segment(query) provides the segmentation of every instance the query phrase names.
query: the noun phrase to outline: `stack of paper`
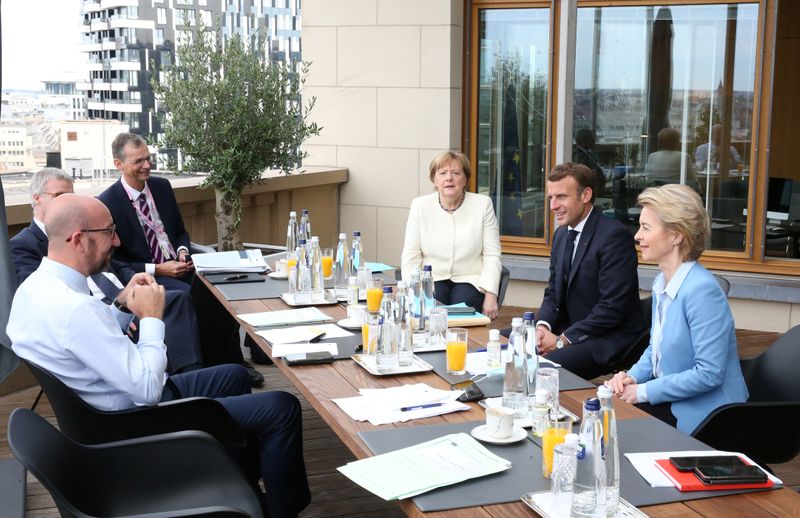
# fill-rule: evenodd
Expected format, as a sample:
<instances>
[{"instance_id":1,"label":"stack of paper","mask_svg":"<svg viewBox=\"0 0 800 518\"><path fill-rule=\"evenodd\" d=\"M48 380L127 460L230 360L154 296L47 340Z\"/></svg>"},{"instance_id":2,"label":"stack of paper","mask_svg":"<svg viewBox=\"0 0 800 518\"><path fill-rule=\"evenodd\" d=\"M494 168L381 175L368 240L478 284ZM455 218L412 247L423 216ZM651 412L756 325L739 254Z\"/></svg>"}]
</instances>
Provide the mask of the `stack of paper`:
<instances>
[{"instance_id":1,"label":"stack of paper","mask_svg":"<svg viewBox=\"0 0 800 518\"><path fill-rule=\"evenodd\" d=\"M207 253L192 254L192 260L197 271L201 273L254 272L265 272L269 270L260 250L250 249L250 250Z\"/></svg>"},{"instance_id":2,"label":"stack of paper","mask_svg":"<svg viewBox=\"0 0 800 518\"><path fill-rule=\"evenodd\" d=\"M423 383L413 385L406 385L382 389L359 389L360 396L331 400L336 404L353 419L360 421L368 421L374 425L378 425L399 422L428 417L469 409L470 407L455 400L464 392L435 389Z\"/></svg>"},{"instance_id":3,"label":"stack of paper","mask_svg":"<svg viewBox=\"0 0 800 518\"><path fill-rule=\"evenodd\" d=\"M371 492L387 500L409 498L436 488L453 484L466 480L500 472L511 468L511 462L493 454L466 433L448 435L416 445L373 457L353 462L337 469L344 475Z\"/></svg>"},{"instance_id":4,"label":"stack of paper","mask_svg":"<svg viewBox=\"0 0 800 518\"><path fill-rule=\"evenodd\" d=\"M268 327L289 326L302 324L319 323L335 320L315 307L307 307L298 309L273 311L254 313L242 314L238 316L241 320L254 327L261 328Z\"/></svg>"},{"instance_id":5,"label":"stack of paper","mask_svg":"<svg viewBox=\"0 0 800 518\"><path fill-rule=\"evenodd\" d=\"M496 369L489 370L487 366L487 353L483 351L467 353L466 370L472 375L485 375L489 376L496 375L502 375L504 372L504 365ZM545 367L559 367L561 365L539 356L539 365ZM502 352L504 356L503 361L507 361L507 349Z\"/></svg>"},{"instance_id":6,"label":"stack of paper","mask_svg":"<svg viewBox=\"0 0 800 518\"><path fill-rule=\"evenodd\" d=\"M491 319L479 312L476 307L476 312L469 314L448 314L447 321L448 319L448 327L464 327L481 326L489 324ZM467 307L466 303L460 303L447 306L441 306L446 308L457 307Z\"/></svg>"}]
</instances>

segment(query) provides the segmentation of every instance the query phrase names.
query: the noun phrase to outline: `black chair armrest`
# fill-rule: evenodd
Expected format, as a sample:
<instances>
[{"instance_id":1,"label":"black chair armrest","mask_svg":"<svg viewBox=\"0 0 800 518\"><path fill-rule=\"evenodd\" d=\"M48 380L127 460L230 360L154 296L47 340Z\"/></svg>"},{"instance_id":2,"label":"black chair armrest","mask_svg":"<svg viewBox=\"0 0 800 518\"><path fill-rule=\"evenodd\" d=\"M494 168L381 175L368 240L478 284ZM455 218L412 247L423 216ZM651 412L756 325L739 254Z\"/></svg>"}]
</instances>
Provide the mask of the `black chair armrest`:
<instances>
[{"instance_id":1,"label":"black chair armrest","mask_svg":"<svg viewBox=\"0 0 800 518\"><path fill-rule=\"evenodd\" d=\"M212 246L200 244L198 243L190 242L190 254L201 253L211 253L216 252L216 249Z\"/></svg>"}]
</instances>

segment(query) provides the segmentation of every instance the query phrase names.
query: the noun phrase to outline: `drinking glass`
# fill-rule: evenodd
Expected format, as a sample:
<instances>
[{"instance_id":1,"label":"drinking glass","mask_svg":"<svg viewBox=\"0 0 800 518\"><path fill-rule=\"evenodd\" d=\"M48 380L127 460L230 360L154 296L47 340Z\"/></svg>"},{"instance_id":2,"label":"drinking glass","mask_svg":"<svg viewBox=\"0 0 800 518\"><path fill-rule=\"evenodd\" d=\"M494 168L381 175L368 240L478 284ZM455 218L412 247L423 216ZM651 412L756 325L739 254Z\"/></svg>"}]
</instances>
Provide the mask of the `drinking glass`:
<instances>
[{"instance_id":1,"label":"drinking glass","mask_svg":"<svg viewBox=\"0 0 800 518\"><path fill-rule=\"evenodd\" d=\"M541 367L536 370L535 379L535 390L542 389L546 390L548 394L547 401L549 407L552 412L559 413L559 374L557 368Z\"/></svg>"},{"instance_id":2,"label":"drinking glass","mask_svg":"<svg viewBox=\"0 0 800 518\"><path fill-rule=\"evenodd\" d=\"M428 344L432 346L445 345L445 334L447 330L447 309L440 307L431 308L428 324Z\"/></svg>"},{"instance_id":3,"label":"drinking glass","mask_svg":"<svg viewBox=\"0 0 800 518\"><path fill-rule=\"evenodd\" d=\"M383 279L374 279L370 278L367 282L366 289L367 310L371 312L379 311L383 295Z\"/></svg>"},{"instance_id":4,"label":"drinking glass","mask_svg":"<svg viewBox=\"0 0 800 518\"><path fill-rule=\"evenodd\" d=\"M362 341L363 353L373 358L376 353L378 338L380 331L380 315L376 312L372 313L367 313L366 316L362 322Z\"/></svg>"},{"instance_id":5,"label":"drinking glass","mask_svg":"<svg viewBox=\"0 0 800 518\"><path fill-rule=\"evenodd\" d=\"M572 418L564 414L553 412L549 412L542 439L543 477L550 478L553 468L553 451L555 446L564 442L565 436L571 432L573 423Z\"/></svg>"},{"instance_id":6,"label":"drinking glass","mask_svg":"<svg viewBox=\"0 0 800 518\"><path fill-rule=\"evenodd\" d=\"M446 330L446 351L447 373L453 375L462 375L466 373L467 342L468 334L468 330L464 328L452 328Z\"/></svg>"},{"instance_id":7,"label":"drinking glass","mask_svg":"<svg viewBox=\"0 0 800 518\"><path fill-rule=\"evenodd\" d=\"M359 293L359 299L365 300L366 298L367 283L372 279L372 275L370 270L365 266L360 266L357 270L357 278Z\"/></svg>"},{"instance_id":8,"label":"drinking glass","mask_svg":"<svg viewBox=\"0 0 800 518\"><path fill-rule=\"evenodd\" d=\"M551 492L554 504L557 508L557 514L566 516L569 512L571 504L571 499L577 466L577 460L575 448L563 443L555 446L553 452L553 466L551 478Z\"/></svg>"},{"instance_id":9,"label":"drinking glass","mask_svg":"<svg viewBox=\"0 0 800 518\"><path fill-rule=\"evenodd\" d=\"M333 253L333 248L323 248L321 251L321 259L323 274L324 279L332 279Z\"/></svg>"}]
</instances>

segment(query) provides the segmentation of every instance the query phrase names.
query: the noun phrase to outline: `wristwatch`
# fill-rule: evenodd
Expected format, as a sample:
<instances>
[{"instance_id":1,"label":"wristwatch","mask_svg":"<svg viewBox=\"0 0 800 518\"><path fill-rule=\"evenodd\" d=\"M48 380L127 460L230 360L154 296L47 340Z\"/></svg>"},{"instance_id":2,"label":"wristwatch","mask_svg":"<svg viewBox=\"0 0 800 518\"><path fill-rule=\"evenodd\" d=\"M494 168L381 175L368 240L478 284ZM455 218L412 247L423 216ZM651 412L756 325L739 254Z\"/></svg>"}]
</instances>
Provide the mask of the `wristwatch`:
<instances>
[{"instance_id":1,"label":"wristwatch","mask_svg":"<svg viewBox=\"0 0 800 518\"><path fill-rule=\"evenodd\" d=\"M555 344L557 349L561 349L565 346L565 342L563 338L563 334L556 337Z\"/></svg>"},{"instance_id":2,"label":"wristwatch","mask_svg":"<svg viewBox=\"0 0 800 518\"><path fill-rule=\"evenodd\" d=\"M118 298L114 298L113 302L112 300L112 305L120 311L124 313L126 313L130 314L131 312L124 303L120 302Z\"/></svg>"}]
</instances>

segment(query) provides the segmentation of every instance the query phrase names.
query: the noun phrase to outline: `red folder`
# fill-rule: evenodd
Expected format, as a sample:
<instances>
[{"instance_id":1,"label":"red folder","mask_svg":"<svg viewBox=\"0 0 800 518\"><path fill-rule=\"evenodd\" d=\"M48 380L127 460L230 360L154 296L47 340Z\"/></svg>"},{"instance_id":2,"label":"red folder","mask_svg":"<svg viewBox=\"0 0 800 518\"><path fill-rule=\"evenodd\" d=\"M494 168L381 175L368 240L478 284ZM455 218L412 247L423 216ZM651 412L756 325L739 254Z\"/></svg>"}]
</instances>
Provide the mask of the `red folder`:
<instances>
[{"instance_id":1,"label":"red folder","mask_svg":"<svg viewBox=\"0 0 800 518\"><path fill-rule=\"evenodd\" d=\"M659 459L655 461L657 466L672 482L678 490L683 492L694 491L743 489L771 488L774 484L771 479L767 479L767 481L762 483L735 484L705 484L695 476L694 472L683 472L679 471L670 463L669 459Z\"/></svg>"}]
</instances>

